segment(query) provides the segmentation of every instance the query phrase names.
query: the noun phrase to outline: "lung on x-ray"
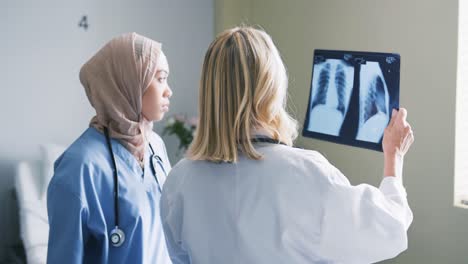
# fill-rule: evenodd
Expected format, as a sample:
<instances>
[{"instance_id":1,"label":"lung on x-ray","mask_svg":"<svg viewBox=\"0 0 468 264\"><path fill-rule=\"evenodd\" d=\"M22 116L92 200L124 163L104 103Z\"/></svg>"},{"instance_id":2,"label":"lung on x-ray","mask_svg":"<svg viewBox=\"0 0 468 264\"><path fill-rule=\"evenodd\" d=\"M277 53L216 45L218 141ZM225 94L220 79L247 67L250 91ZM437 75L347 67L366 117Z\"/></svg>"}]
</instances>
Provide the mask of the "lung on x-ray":
<instances>
[{"instance_id":1,"label":"lung on x-ray","mask_svg":"<svg viewBox=\"0 0 468 264\"><path fill-rule=\"evenodd\" d=\"M400 58L399 54L387 53L342 51L320 50L315 50L308 108L303 129L304 136L365 148L382 151L382 140L384 131L390 120L392 109L399 109L399 92Z\"/></svg>"}]
</instances>

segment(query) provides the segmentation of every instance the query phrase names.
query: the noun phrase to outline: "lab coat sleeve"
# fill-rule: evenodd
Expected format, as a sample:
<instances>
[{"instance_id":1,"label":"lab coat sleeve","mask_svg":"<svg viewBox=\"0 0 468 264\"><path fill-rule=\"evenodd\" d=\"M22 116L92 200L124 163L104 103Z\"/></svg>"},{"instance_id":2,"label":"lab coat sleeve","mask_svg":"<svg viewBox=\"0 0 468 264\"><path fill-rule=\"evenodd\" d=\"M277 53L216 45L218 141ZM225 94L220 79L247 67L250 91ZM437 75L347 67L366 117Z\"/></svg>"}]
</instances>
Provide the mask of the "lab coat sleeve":
<instances>
[{"instance_id":1,"label":"lab coat sleeve","mask_svg":"<svg viewBox=\"0 0 468 264\"><path fill-rule=\"evenodd\" d=\"M63 185L57 183L50 186L48 190L47 204L49 221L49 237L48 246L47 263L51 264L60 263L83 263L83 249L87 234L85 227L88 215L88 211L79 198L79 197L73 194Z\"/></svg>"},{"instance_id":2,"label":"lab coat sleeve","mask_svg":"<svg viewBox=\"0 0 468 264\"><path fill-rule=\"evenodd\" d=\"M400 179L395 177L384 177L379 188L364 184L356 186L352 186L344 175L340 171L333 167L330 174L330 185L326 195L322 225L321 252L325 257L345 263L372 263L395 257L402 252L407 249L407 230L412 221L413 217L406 198L406 192Z\"/></svg>"},{"instance_id":3,"label":"lab coat sleeve","mask_svg":"<svg viewBox=\"0 0 468 264\"><path fill-rule=\"evenodd\" d=\"M187 252L183 247L181 240L181 236L183 220L183 205L181 199L175 199L177 198L174 194L174 190L169 188L165 188L162 195L161 202L161 216L164 233L165 235L168 252L173 264L186 264L191 263L189 256Z\"/></svg>"}]
</instances>

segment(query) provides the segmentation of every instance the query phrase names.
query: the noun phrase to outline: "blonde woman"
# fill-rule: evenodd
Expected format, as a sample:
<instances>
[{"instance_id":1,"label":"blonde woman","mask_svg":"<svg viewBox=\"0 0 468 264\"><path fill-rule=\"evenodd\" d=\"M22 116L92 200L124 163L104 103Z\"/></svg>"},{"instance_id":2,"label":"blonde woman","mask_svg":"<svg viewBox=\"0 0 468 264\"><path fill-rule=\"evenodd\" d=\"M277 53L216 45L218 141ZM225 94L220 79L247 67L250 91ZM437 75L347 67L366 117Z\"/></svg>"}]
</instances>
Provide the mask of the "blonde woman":
<instances>
[{"instance_id":1,"label":"blonde woman","mask_svg":"<svg viewBox=\"0 0 468 264\"><path fill-rule=\"evenodd\" d=\"M169 252L173 263L219 264L243 263L371 263L394 257L407 248L407 230L412 220L412 213L407 202L405 190L402 184L402 170L403 158L413 141L412 131L406 120L406 110L395 111L384 136L384 176L379 189L367 184L352 186L345 176L316 151L293 148L292 143L297 134L296 121L285 112L287 84L286 71L278 51L269 36L263 31L247 27L239 27L222 32L212 43L206 54L201 77L199 97L200 120L197 133L189 149L188 156L174 167L167 180L161 201L161 214Z\"/></svg>"},{"instance_id":2,"label":"blonde woman","mask_svg":"<svg viewBox=\"0 0 468 264\"><path fill-rule=\"evenodd\" d=\"M169 102L172 92L167 82L169 67L160 43L135 33L127 33L111 40L83 65L80 72L80 80L91 104L96 109L96 115L92 119L89 127L83 133L55 162L55 171L48 188L48 213L50 226L47 263L171 263L167 251L161 223L159 205L162 187L166 178L165 173L171 169L163 140L152 131L153 121L160 121L169 109Z\"/></svg>"}]
</instances>

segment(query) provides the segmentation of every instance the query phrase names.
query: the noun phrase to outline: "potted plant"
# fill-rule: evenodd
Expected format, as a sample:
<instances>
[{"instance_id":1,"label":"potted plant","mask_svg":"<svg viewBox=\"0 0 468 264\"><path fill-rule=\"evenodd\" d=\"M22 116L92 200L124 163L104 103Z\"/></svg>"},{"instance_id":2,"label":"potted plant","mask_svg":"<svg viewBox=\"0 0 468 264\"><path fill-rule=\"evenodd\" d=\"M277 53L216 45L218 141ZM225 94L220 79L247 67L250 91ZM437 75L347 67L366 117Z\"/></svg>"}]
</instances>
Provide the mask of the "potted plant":
<instances>
[{"instance_id":1,"label":"potted plant","mask_svg":"<svg viewBox=\"0 0 468 264\"><path fill-rule=\"evenodd\" d=\"M186 115L180 114L176 114L176 115L169 117L164 127L163 131L163 135L174 135L178 138L179 142L178 151L178 155L186 151L193 139L194 135L198 122L198 117L192 117L188 118Z\"/></svg>"}]
</instances>

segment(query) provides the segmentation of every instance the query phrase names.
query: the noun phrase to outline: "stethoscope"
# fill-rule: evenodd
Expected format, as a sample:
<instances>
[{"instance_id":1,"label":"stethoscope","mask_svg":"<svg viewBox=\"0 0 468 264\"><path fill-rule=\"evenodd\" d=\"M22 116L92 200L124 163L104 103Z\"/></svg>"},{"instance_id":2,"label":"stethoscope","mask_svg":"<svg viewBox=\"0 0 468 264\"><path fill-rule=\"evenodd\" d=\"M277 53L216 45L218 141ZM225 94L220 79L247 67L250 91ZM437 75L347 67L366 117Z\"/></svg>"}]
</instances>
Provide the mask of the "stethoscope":
<instances>
[{"instance_id":1,"label":"stethoscope","mask_svg":"<svg viewBox=\"0 0 468 264\"><path fill-rule=\"evenodd\" d=\"M114 229L110 233L110 242L112 246L116 247L120 247L124 243L125 239L125 234L123 230L119 228L119 201L118 199L119 195L119 191L118 172L116 162L107 128L105 126L104 131L108 147L111 154L113 166L114 192L114 203L115 225ZM162 190L161 184L162 186L164 179L158 177L158 173L156 172L156 168L154 162L155 158L166 178L167 176L162 160L160 156L156 155L151 143L148 143L152 154L150 160L152 171L155 176L158 186L160 193Z\"/></svg>"}]
</instances>

